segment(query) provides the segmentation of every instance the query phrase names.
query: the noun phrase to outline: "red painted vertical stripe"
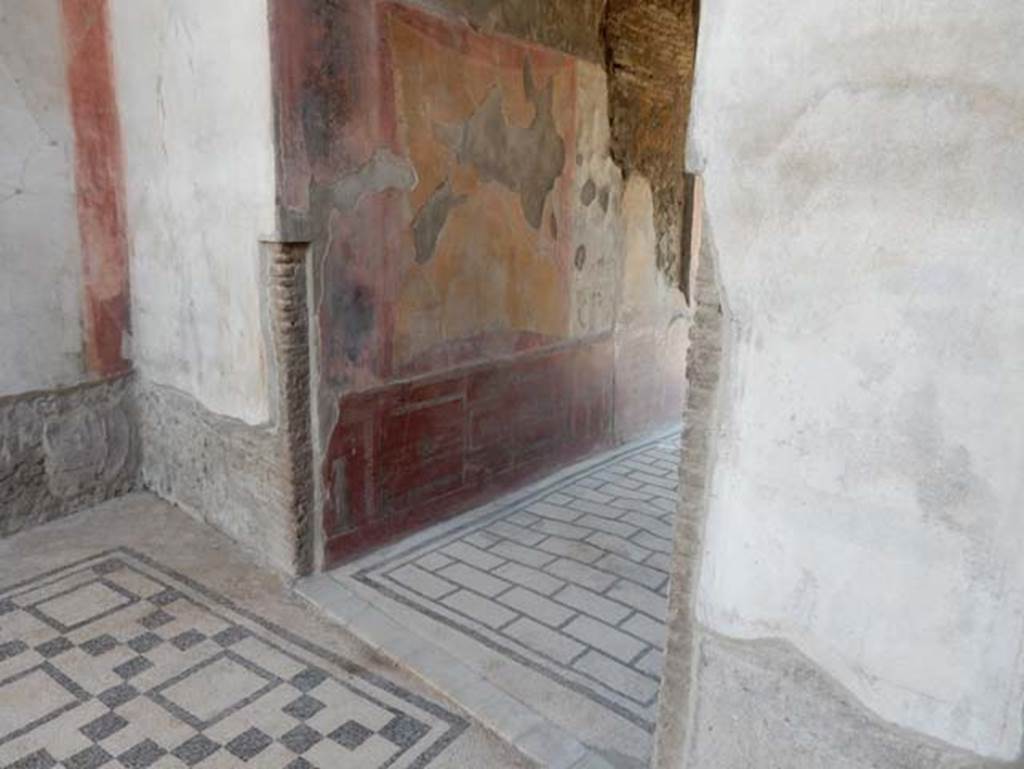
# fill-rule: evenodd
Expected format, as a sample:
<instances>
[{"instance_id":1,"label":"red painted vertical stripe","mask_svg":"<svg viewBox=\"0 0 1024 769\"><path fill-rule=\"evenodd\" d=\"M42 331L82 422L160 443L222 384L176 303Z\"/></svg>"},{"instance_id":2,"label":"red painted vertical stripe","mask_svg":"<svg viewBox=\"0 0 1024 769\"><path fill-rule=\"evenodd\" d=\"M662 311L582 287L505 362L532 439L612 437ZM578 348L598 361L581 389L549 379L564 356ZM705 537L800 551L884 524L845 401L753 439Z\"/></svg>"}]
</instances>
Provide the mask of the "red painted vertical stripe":
<instances>
[{"instance_id":1,"label":"red painted vertical stripe","mask_svg":"<svg viewBox=\"0 0 1024 769\"><path fill-rule=\"evenodd\" d=\"M123 338L129 326L128 254L124 205L124 165L115 89L107 0L62 0L63 32L67 58L67 76L75 144L75 172L78 217L83 264L84 302L84 345L86 366L91 373L107 376L125 371L131 366L122 353Z\"/></svg>"}]
</instances>

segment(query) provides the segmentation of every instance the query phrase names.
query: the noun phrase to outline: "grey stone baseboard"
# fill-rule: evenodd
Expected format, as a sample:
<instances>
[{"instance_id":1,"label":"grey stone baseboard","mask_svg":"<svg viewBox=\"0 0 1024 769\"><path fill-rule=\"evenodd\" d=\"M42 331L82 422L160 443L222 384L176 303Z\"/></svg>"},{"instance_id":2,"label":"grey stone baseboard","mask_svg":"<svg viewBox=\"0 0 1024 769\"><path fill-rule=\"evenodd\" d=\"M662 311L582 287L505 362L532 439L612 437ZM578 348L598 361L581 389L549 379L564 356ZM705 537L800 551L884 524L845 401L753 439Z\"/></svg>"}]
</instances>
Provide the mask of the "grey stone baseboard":
<instances>
[{"instance_id":1,"label":"grey stone baseboard","mask_svg":"<svg viewBox=\"0 0 1024 769\"><path fill-rule=\"evenodd\" d=\"M697 645L696 704L688 754L682 766L721 769L748 769L753 766L786 769L987 769L1018 767L1022 764L991 761L883 721L861 704L852 694L790 644L779 640L739 641L704 630Z\"/></svg>"},{"instance_id":2,"label":"grey stone baseboard","mask_svg":"<svg viewBox=\"0 0 1024 769\"><path fill-rule=\"evenodd\" d=\"M132 374L113 379L83 384L69 388L0 398L0 536L6 536L132 491L138 487L140 446L137 415L132 395Z\"/></svg>"},{"instance_id":3,"label":"grey stone baseboard","mask_svg":"<svg viewBox=\"0 0 1024 769\"><path fill-rule=\"evenodd\" d=\"M272 565L288 572L294 572L294 550L297 534L292 517L288 515L291 486L289 469L281 449L282 439L274 427L254 426L210 412L192 397L171 388L142 381L136 387L143 448L142 475L144 487L221 530Z\"/></svg>"}]
</instances>

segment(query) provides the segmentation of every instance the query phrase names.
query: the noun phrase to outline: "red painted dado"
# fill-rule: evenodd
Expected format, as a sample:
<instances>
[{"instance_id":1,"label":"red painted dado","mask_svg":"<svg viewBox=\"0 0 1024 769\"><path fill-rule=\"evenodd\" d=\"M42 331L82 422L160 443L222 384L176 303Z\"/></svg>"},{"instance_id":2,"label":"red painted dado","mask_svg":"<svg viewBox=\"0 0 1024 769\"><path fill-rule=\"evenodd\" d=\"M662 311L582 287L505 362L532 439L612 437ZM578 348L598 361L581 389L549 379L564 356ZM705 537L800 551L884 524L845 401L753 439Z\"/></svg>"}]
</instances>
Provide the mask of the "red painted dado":
<instances>
[{"instance_id":1,"label":"red painted dado","mask_svg":"<svg viewBox=\"0 0 1024 769\"><path fill-rule=\"evenodd\" d=\"M612 441L613 344L609 335L517 358L453 370L444 374L343 396L324 464L326 559L330 565L424 525L469 508L473 504L607 444Z\"/></svg>"},{"instance_id":2,"label":"red painted dado","mask_svg":"<svg viewBox=\"0 0 1024 769\"><path fill-rule=\"evenodd\" d=\"M91 373L107 376L125 371L131 366L122 353L123 338L129 327L128 259L124 203L124 165L115 89L107 0L62 0L63 33L67 59L67 76L75 144L75 171L77 206L83 264L84 302L84 345L86 366Z\"/></svg>"}]
</instances>

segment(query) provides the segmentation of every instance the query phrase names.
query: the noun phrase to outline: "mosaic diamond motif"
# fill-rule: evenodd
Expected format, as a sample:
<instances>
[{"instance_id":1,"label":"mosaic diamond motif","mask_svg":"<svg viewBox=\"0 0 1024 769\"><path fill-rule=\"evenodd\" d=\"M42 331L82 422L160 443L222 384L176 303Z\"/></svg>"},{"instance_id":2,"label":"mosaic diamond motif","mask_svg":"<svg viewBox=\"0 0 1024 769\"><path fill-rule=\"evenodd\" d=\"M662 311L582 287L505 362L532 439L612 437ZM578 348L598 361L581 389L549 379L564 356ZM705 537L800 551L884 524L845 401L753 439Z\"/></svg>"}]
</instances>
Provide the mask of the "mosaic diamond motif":
<instances>
[{"instance_id":1,"label":"mosaic diamond motif","mask_svg":"<svg viewBox=\"0 0 1024 769\"><path fill-rule=\"evenodd\" d=\"M307 695L303 695L285 707L283 711L297 719L303 720L307 720L311 718L324 708L324 704L315 698Z\"/></svg>"},{"instance_id":2,"label":"mosaic diamond motif","mask_svg":"<svg viewBox=\"0 0 1024 769\"><path fill-rule=\"evenodd\" d=\"M9 769L49 769L56 765L56 761L49 754L46 750L41 750L29 755L12 765Z\"/></svg>"},{"instance_id":3,"label":"mosaic diamond motif","mask_svg":"<svg viewBox=\"0 0 1024 769\"><path fill-rule=\"evenodd\" d=\"M259 754L273 743L273 739L258 729L250 728L227 744L226 748L230 753L243 761L247 761Z\"/></svg>"},{"instance_id":4,"label":"mosaic diamond motif","mask_svg":"<svg viewBox=\"0 0 1024 769\"><path fill-rule=\"evenodd\" d=\"M96 769L111 760L112 757L99 745L94 745L76 754L69 759L65 760L64 765L68 769Z\"/></svg>"},{"instance_id":5,"label":"mosaic diamond motif","mask_svg":"<svg viewBox=\"0 0 1024 769\"><path fill-rule=\"evenodd\" d=\"M111 711L80 728L81 733L95 742L99 742L124 728L129 723L123 718Z\"/></svg>"},{"instance_id":6,"label":"mosaic diamond motif","mask_svg":"<svg viewBox=\"0 0 1024 769\"><path fill-rule=\"evenodd\" d=\"M188 766L193 766L219 750L219 745L206 737L200 734L189 739L173 751L172 754Z\"/></svg>"},{"instance_id":7,"label":"mosaic diamond motif","mask_svg":"<svg viewBox=\"0 0 1024 769\"><path fill-rule=\"evenodd\" d=\"M118 756L118 760L128 769L145 769L155 763L167 753L152 740L146 739Z\"/></svg>"},{"instance_id":8,"label":"mosaic diamond motif","mask_svg":"<svg viewBox=\"0 0 1024 769\"><path fill-rule=\"evenodd\" d=\"M291 730L281 738L281 742L296 754L303 754L323 739L323 735L304 724L303 723Z\"/></svg>"},{"instance_id":9,"label":"mosaic diamond motif","mask_svg":"<svg viewBox=\"0 0 1024 769\"><path fill-rule=\"evenodd\" d=\"M0 591L0 607L5 635L0 643L0 769L144 769L167 765L198 767L245 764L276 769L328 769L338 766L355 769L419 769L426 766L468 726L459 716L370 674L292 634L243 611L203 587L135 553L119 549L115 555L105 553Z\"/></svg>"},{"instance_id":10,"label":"mosaic diamond motif","mask_svg":"<svg viewBox=\"0 0 1024 769\"><path fill-rule=\"evenodd\" d=\"M356 749L372 736L373 732L355 721L349 721L330 734L329 737L350 750Z\"/></svg>"},{"instance_id":11,"label":"mosaic diamond motif","mask_svg":"<svg viewBox=\"0 0 1024 769\"><path fill-rule=\"evenodd\" d=\"M98 699L109 708L114 709L137 697L139 693L134 687L126 683L111 688L99 694Z\"/></svg>"}]
</instances>

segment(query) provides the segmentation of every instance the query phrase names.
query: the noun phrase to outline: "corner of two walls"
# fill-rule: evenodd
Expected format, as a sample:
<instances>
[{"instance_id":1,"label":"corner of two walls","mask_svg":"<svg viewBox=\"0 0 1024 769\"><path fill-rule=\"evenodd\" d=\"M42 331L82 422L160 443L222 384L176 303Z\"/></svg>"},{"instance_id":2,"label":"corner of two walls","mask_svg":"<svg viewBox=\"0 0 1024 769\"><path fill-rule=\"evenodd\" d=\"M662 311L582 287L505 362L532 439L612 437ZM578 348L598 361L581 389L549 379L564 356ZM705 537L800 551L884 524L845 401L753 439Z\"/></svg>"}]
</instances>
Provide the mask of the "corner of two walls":
<instances>
[{"instance_id":1,"label":"corner of two walls","mask_svg":"<svg viewBox=\"0 0 1024 769\"><path fill-rule=\"evenodd\" d=\"M272 169L242 185L238 171L281 142L287 156L289 136L272 137L271 109L237 103L239 77L252 86L253 56L266 56L266 8L258 2L200 16L194 3L79 0L62 5L78 12L94 43L90 49L103 53L105 100L97 100L97 81L70 81L73 110L107 128L82 135L79 152L106 153L107 163L79 164L78 186L93 184L79 211L86 294L83 356L98 370L125 368L130 338L135 381L116 384L104 408L93 395L83 411L55 404L53 395L5 410L4 455L12 490L24 497L25 479L60 466L52 447L79 440L90 449L62 463L112 481L92 495L72 494L67 509L143 485L194 511L288 572L309 569L312 491L303 476L307 388L309 357L298 361L295 320L307 305L300 245L266 244L258 257L254 232L273 230L272 215L245 216L245 209L273 209ZM549 465L549 460L622 440L674 418L682 371L678 301L650 265L657 237L651 233L652 201L647 185L636 174L625 187L609 154L607 91L601 65L507 37L480 35L409 7L380 3L404 17L416 34L461 36L481 53L498 44L519 64L483 75L508 90L506 145L558 164L551 181L533 189L520 168L488 169L482 156L454 174L446 218L411 223L428 262L465 273L459 258L493 256L485 242L461 254L445 252L444 234L458 226L461 208L474 212L473 174L493 174L521 193L492 199L509 222L526 217L526 234L498 233L525 264L537 275L520 297L495 294L511 321L491 337L492 319L446 338L449 347L431 349L433 323L449 324L410 294L412 313L388 330L405 363L376 365L360 359L358 334L377 335L370 292L349 274L360 265L349 258L313 267L319 394L313 444L329 448L339 393L432 376L485 395L493 414L478 413L472 440L478 443L511 402L523 405L509 457L500 428L469 463L487 473L506 464L525 474ZM334 172L364 174L363 178L312 186L313 206L345 206L347 189L356 207L383 194L410 172L398 163L396 182L387 182L388 167L352 167L342 158L316 157L317 121L303 114L302 150ZM452 305L457 319L474 291L501 289L489 265L481 261L470 293ZM412 173L425 195L433 149L420 147ZM343 125L349 114L327 101L320 126ZM228 30L243 45L263 46L258 54L213 45ZM35 519L54 514L52 495L31 502ZM466 132L489 107L486 102L468 105ZM68 426L52 428L42 414L70 413ZM95 267L98 243L116 280ZM127 315L128 254L132 273L131 337ZM431 211L443 204L443 184L425 201ZM566 435L552 436L549 425L565 418ZM333 242L360 247L358 232ZM115 176L96 188L97 167ZM486 298L468 313L491 312ZM555 132L540 125L549 109ZM517 383L532 382L537 392L528 395ZM278 170L285 177L296 168L286 162ZM53 481L66 492L75 483ZM325 245L320 231L312 247Z\"/></svg>"},{"instance_id":2,"label":"corner of two walls","mask_svg":"<svg viewBox=\"0 0 1024 769\"><path fill-rule=\"evenodd\" d=\"M5 536L132 490L138 483L138 439L131 383L127 250L123 235L124 212L123 169L107 22L102 2L91 0L48 0L36 3L4 3L0 8L0 109L4 113L6 143L0 165L0 259L4 272L0 287L0 349L5 365L0 377L0 536Z\"/></svg>"},{"instance_id":3,"label":"corner of two walls","mask_svg":"<svg viewBox=\"0 0 1024 769\"><path fill-rule=\"evenodd\" d=\"M134 389L140 428L142 485L228 534L257 557L287 574L302 574L312 569L312 477L310 473L308 315L305 243L281 242L275 234L273 120L267 4L262 0L215 5L195 0L110 0L127 164L128 236L132 251L134 344L137 373Z\"/></svg>"},{"instance_id":4,"label":"corner of two walls","mask_svg":"<svg viewBox=\"0 0 1024 769\"><path fill-rule=\"evenodd\" d=\"M310 383L306 261L307 245L266 241L261 248L267 321L270 327L269 352L271 357L272 419L258 426L211 411L195 397L172 388L141 380L136 387L143 449L142 477L145 487L215 526L264 561L288 575L303 575L314 568L312 448L309 413Z\"/></svg>"},{"instance_id":5,"label":"corner of two walls","mask_svg":"<svg viewBox=\"0 0 1024 769\"><path fill-rule=\"evenodd\" d=\"M11 119L13 145L3 159L5 193L0 201L4 277L0 315L0 347L8 364L0 377L0 535L6 535L132 491L148 487L209 521L288 574L307 571L312 560L309 536L312 487L308 435L308 334L304 246L258 242L262 233L273 231L273 148L266 7L261 1L219 6L215 14L207 3L146 0L41 0L2 8L0 102Z\"/></svg>"}]
</instances>

